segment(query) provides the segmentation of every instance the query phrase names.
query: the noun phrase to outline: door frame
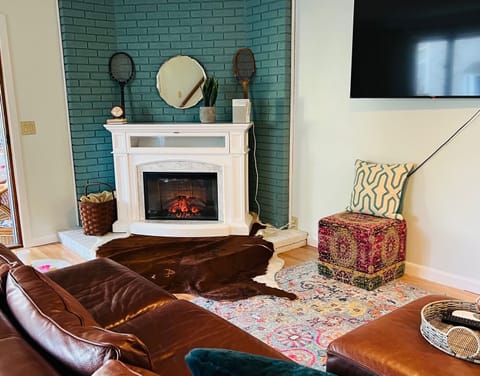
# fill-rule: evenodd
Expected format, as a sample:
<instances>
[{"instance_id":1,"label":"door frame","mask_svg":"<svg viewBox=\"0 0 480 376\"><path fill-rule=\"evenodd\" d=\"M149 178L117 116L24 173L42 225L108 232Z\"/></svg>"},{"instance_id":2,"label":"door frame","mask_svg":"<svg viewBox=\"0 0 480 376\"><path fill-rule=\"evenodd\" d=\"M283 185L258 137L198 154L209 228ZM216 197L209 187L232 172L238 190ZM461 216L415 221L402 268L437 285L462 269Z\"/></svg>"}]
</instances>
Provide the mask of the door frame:
<instances>
[{"instance_id":1,"label":"door frame","mask_svg":"<svg viewBox=\"0 0 480 376\"><path fill-rule=\"evenodd\" d=\"M12 223L13 236L14 240L12 243L5 243L5 245L11 248L17 248L23 246L23 243L21 227L19 219L18 202L16 195L16 185L14 171L15 169L13 163L9 127L9 122L5 97L5 84L4 86L5 79L3 71L2 57L0 53L0 96L1 114L0 119L2 120L0 125L3 129L0 130L3 135L4 139L3 141L6 166L6 177L8 190L10 215Z\"/></svg>"},{"instance_id":2,"label":"door frame","mask_svg":"<svg viewBox=\"0 0 480 376\"><path fill-rule=\"evenodd\" d=\"M9 43L7 21L5 15L0 14L0 56L2 64L3 86L5 117L8 121L6 132L9 136L10 161L11 165L16 166L10 172L12 175L12 180L15 182L12 194L16 197L17 211L17 223L20 227L18 232L19 236L21 231L21 237L17 240L24 244L26 240L31 238L30 230L29 211L29 207L27 198L26 181L24 174L24 164L22 154L22 148L17 106L15 92L15 87L13 79L13 73Z\"/></svg>"}]
</instances>

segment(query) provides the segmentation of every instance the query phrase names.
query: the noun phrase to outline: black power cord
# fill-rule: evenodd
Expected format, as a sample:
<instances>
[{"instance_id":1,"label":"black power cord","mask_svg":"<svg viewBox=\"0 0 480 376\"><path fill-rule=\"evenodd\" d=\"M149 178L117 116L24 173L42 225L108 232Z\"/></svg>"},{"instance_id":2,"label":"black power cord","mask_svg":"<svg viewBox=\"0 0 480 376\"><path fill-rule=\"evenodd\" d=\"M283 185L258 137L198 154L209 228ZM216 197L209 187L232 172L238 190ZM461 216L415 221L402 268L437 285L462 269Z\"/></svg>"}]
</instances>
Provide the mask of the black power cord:
<instances>
[{"instance_id":1,"label":"black power cord","mask_svg":"<svg viewBox=\"0 0 480 376\"><path fill-rule=\"evenodd\" d=\"M472 122L479 116L480 112L480 108L478 109L477 109L475 113L461 126L444 142L432 153L408 174L409 178L412 175L437 153L446 145L459 133Z\"/></svg>"}]
</instances>

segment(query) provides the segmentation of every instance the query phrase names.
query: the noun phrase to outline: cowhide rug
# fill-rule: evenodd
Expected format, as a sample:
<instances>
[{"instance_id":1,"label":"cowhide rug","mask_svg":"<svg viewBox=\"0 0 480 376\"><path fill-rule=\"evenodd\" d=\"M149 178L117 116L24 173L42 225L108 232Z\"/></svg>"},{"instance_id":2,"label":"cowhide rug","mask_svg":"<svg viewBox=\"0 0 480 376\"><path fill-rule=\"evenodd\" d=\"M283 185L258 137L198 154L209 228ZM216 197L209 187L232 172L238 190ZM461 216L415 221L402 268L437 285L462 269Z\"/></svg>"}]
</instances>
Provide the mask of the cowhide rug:
<instances>
[{"instance_id":1,"label":"cowhide rug","mask_svg":"<svg viewBox=\"0 0 480 376\"><path fill-rule=\"evenodd\" d=\"M273 244L258 237L233 235L221 237L161 237L138 235L132 235L126 238L115 239L99 247L97 251L97 257L107 257L128 267L172 293L187 293L215 300L236 300L258 295L271 295L288 298L292 300L297 298L295 294L254 281L253 278L265 274L270 259L274 253Z\"/></svg>"}]
</instances>

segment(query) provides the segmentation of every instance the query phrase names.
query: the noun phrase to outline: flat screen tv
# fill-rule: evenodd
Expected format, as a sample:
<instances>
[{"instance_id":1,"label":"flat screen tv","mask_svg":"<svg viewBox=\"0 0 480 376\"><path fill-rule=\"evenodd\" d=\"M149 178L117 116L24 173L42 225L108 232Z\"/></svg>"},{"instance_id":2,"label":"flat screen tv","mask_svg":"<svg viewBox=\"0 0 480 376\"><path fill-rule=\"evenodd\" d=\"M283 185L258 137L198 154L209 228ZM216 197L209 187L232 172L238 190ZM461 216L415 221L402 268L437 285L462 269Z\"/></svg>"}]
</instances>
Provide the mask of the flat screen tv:
<instances>
[{"instance_id":1,"label":"flat screen tv","mask_svg":"<svg viewBox=\"0 0 480 376\"><path fill-rule=\"evenodd\" d=\"M350 98L399 98L422 97L480 97L480 0L355 0L354 7L351 81Z\"/></svg>"}]
</instances>

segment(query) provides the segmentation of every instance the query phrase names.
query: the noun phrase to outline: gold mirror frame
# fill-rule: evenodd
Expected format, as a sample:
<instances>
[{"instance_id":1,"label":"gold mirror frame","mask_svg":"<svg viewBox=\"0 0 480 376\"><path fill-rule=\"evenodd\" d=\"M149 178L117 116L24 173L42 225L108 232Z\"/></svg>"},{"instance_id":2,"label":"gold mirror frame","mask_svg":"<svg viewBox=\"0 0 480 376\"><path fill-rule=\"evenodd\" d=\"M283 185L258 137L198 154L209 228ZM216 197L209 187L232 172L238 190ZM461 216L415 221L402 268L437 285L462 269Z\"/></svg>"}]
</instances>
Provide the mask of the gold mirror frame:
<instances>
[{"instance_id":1,"label":"gold mirror frame","mask_svg":"<svg viewBox=\"0 0 480 376\"><path fill-rule=\"evenodd\" d=\"M175 108L184 109L195 106L203 97L201 87L206 78L205 71L198 61L188 56L178 55L169 59L162 64L157 74L157 88L160 96L166 103Z\"/></svg>"}]
</instances>

